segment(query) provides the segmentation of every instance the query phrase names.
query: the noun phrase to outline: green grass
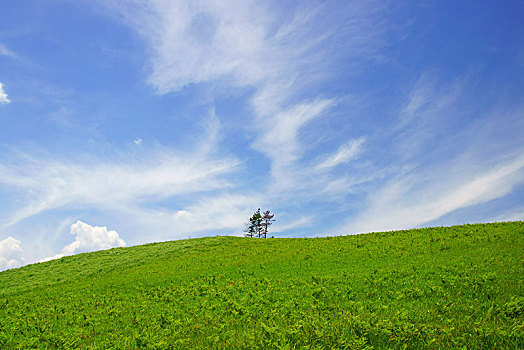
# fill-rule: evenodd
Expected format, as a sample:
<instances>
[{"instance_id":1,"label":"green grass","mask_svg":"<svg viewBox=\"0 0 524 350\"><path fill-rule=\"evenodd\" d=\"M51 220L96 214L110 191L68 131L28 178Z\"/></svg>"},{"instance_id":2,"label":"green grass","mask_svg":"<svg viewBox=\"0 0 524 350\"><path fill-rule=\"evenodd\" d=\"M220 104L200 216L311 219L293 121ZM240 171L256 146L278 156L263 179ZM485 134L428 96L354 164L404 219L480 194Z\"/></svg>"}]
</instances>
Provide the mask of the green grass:
<instances>
[{"instance_id":1,"label":"green grass","mask_svg":"<svg viewBox=\"0 0 524 350\"><path fill-rule=\"evenodd\" d=\"M259 239L228 237L217 237L158 243L78 255L6 271L0 273L0 349L42 349L65 348L98 349L240 349L244 348L275 349L435 348L524 349L524 222L509 222L423 229L328 238L296 239Z\"/></svg>"}]
</instances>

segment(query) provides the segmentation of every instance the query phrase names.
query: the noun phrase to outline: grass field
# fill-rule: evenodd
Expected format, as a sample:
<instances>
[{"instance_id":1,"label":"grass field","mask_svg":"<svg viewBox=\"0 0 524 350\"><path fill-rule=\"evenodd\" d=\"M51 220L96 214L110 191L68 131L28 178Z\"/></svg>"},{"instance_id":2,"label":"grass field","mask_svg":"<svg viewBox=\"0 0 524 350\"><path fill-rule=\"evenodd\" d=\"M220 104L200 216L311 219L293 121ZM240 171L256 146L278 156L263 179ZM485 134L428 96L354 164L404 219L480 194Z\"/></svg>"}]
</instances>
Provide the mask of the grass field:
<instances>
[{"instance_id":1,"label":"grass field","mask_svg":"<svg viewBox=\"0 0 524 350\"><path fill-rule=\"evenodd\" d=\"M230 237L216 237L176 241L76 255L0 273L0 349L43 349L66 348L95 349L240 349L244 348L275 349L439 348L524 349L524 222L508 222L422 229L329 238L293 239L261 239Z\"/></svg>"}]
</instances>

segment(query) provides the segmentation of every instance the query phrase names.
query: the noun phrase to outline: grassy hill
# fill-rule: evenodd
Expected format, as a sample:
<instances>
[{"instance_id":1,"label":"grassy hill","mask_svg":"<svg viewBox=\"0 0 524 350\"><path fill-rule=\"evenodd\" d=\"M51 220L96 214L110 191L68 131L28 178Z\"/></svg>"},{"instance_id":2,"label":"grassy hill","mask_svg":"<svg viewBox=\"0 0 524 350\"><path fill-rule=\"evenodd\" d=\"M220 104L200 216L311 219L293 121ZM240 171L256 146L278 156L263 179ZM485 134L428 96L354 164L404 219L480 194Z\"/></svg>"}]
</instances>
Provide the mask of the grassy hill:
<instances>
[{"instance_id":1,"label":"grassy hill","mask_svg":"<svg viewBox=\"0 0 524 350\"><path fill-rule=\"evenodd\" d=\"M318 349L391 348L524 348L524 222L509 222L423 229L328 238L296 239L261 239L217 237L158 243L78 255L6 271L0 273L0 349L58 348L105 349L237 349L241 348L280 349L314 348Z\"/></svg>"}]
</instances>

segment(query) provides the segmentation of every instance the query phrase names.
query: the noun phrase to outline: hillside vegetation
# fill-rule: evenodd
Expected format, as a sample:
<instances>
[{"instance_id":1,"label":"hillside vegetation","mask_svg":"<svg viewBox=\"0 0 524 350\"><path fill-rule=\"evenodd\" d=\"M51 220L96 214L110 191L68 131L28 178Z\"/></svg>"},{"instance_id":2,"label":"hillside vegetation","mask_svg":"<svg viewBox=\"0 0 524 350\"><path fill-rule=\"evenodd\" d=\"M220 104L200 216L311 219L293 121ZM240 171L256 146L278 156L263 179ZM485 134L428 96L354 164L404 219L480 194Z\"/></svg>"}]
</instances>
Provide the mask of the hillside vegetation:
<instances>
[{"instance_id":1,"label":"hillside vegetation","mask_svg":"<svg viewBox=\"0 0 524 350\"><path fill-rule=\"evenodd\" d=\"M229 349L254 348L265 349L446 348L524 348L524 222L508 222L422 229L329 238L291 239L263 239L228 237L215 237L150 244L77 255L6 271L0 273L0 349L42 349L65 348L98 349Z\"/></svg>"}]
</instances>

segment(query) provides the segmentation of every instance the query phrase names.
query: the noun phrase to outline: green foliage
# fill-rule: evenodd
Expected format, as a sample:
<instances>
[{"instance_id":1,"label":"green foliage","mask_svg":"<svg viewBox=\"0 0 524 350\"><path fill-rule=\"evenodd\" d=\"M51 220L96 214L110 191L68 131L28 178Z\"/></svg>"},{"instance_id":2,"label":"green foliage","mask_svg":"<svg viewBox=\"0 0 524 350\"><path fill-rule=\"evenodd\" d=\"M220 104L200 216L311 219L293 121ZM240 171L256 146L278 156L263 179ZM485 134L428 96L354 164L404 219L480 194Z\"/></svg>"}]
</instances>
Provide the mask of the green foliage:
<instances>
[{"instance_id":1,"label":"green foliage","mask_svg":"<svg viewBox=\"0 0 524 350\"><path fill-rule=\"evenodd\" d=\"M327 238L254 240L234 237L216 237L159 243L78 255L6 271L0 273L0 348L4 349L239 349L243 348L274 349L467 348L524 348L523 314L524 300L523 286L524 222L456 226Z\"/></svg>"},{"instance_id":2,"label":"green foliage","mask_svg":"<svg viewBox=\"0 0 524 350\"><path fill-rule=\"evenodd\" d=\"M274 215L268 210L264 212L261 218L262 234L263 232L264 238L268 238L267 237L268 230L270 225L272 225L272 221L276 221L273 219Z\"/></svg>"},{"instance_id":3,"label":"green foliage","mask_svg":"<svg viewBox=\"0 0 524 350\"><path fill-rule=\"evenodd\" d=\"M246 229L244 230L246 233L246 237L252 237L256 236L260 238L262 231L262 217L260 212L260 208L257 209L257 210L251 217L246 225Z\"/></svg>"},{"instance_id":4,"label":"green foliage","mask_svg":"<svg viewBox=\"0 0 524 350\"><path fill-rule=\"evenodd\" d=\"M252 215L248 222L245 225L244 232L246 232L245 237L255 237L261 238L263 234L266 239L268 231L270 225L272 225L274 215L269 210L265 211L262 216L259 207L256 212Z\"/></svg>"}]
</instances>

